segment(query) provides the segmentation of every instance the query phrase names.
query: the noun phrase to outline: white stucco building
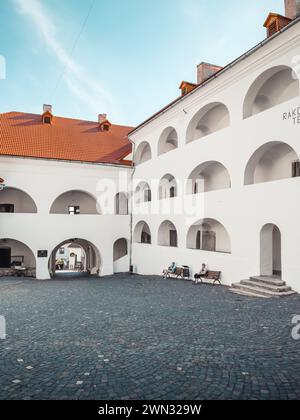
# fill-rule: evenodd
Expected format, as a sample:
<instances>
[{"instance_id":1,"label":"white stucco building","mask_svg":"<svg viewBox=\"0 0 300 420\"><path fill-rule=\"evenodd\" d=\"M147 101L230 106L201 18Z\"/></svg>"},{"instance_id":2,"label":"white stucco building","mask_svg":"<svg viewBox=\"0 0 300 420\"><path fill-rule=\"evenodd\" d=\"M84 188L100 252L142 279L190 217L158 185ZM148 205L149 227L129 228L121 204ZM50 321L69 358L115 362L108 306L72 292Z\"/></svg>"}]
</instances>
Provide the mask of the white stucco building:
<instances>
[{"instance_id":1,"label":"white stucco building","mask_svg":"<svg viewBox=\"0 0 300 420\"><path fill-rule=\"evenodd\" d=\"M0 217L2 260L13 257L24 256L26 266L36 268L37 278L46 279L52 273L57 249L72 240L83 247L87 257L89 271L103 275L128 270L130 263L139 274L159 274L171 261L191 267L191 276L205 262L211 270L222 271L222 283L229 285L254 275L279 276L296 291L300 292L300 261L299 257L300 227L298 216L300 183L300 34L299 1L286 0L286 17L271 13L265 23L267 39L224 68L204 63L199 64L197 83L182 82L182 96L134 129L110 125L101 115L98 123L76 122L78 141L73 151L68 126L46 109L43 115L31 117L26 114L2 114L0 130L1 140L1 175L6 186L0 194L0 207L4 213ZM50 132L61 128L67 146L59 144L59 134ZM36 124L39 128L35 145L30 138ZM88 136L101 143L99 154L95 143L91 149ZM41 146L45 138L45 130L48 134L47 147ZM130 164L132 142L133 146L134 165Z\"/></svg>"}]
</instances>

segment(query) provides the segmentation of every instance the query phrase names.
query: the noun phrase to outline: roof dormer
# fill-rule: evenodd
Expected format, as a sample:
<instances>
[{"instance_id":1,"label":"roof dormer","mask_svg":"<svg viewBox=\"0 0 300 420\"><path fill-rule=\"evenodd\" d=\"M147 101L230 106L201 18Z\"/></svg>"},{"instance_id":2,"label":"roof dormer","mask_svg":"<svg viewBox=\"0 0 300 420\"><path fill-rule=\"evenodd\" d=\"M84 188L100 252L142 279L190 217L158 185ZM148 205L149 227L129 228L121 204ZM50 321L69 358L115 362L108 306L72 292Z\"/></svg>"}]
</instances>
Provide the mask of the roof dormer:
<instances>
[{"instance_id":1,"label":"roof dormer","mask_svg":"<svg viewBox=\"0 0 300 420\"><path fill-rule=\"evenodd\" d=\"M264 28L265 26L267 30L267 36L268 38L274 35L280 31L285 27L291 22L291 19L285 16L283 16L279 14L273 13L269 13L269 14L264 24Z\"/></svg>"},{"instance_id":2,"label":"roof dormer","mask_svg":"<svg viewBox=\"0 0 300 420\"><path fill-rule=\"evenodd\" d=\"M98 115L98 119L99 127L100 131L110 131L110 129L112 125L108 119L107 118L107 114L100 114Z\"/></svg>"},{"instance_id":3,"label":"roof dormer","mask_svg":"<svg viewBox=\"0 0 300 420\"><path fill-rule=\"evenodd\" d=\"M180 86L179 88L181 91L182 96L184 96L189 93L197 87L198 85L196 84L184 81L183 81Z\"/></svg>"},{"instance_id":4,"label":"roof dormer","mask_svg":"<svg viewBox=\"0 0 300 420\"><path fill-rule=\"evenodd\" d=\"M43 115L42 113L43 124L51 124L53 119L52 109L52 105L48 105L44 104L43 107Z\"/></svg>"}]
</instances>

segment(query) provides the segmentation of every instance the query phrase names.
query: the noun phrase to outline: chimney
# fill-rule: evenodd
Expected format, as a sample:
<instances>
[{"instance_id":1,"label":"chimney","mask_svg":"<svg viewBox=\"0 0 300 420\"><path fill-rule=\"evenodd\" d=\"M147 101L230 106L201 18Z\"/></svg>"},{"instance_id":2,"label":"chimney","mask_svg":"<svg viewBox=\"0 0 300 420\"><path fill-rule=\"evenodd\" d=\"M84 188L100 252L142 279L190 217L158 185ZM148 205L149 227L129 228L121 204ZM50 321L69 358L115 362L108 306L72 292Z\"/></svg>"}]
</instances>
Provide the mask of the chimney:
<instances>
[{"instance_id":1,"label":"chimney","mask_svg":"<svg viewBox=\"0 0 300 420\"><path fill-rule=\"evenodd\" d=\"M285 16L290 19L292 20L296 18L296 17L300 15L300 0L285 0Z\"/></svg>"},{"instance_id":2,"label":"chimney","mask_svg":"<svg viewBox=\"0 0 300 420\"><path fill-rule=\"evenodd\" d=\"M203 62L197 66L197 83L200 85L212 76L221 70L222 70L223 67Z\"/></svg>"},{"instance_id":3,"label":"chimney","mask_svg":"<svg viewBox=\"0 0 300 420\"><path fill-rule=\"evenodd\" d=\"M48 112L52 114L52 105L44 104L43 107L43 114L47 113Z\"/></svg>"},{"instance_id":4,"label":"chimney","mask_svg":"<svg viewBox=\"0 0 300 420\"><path fill-rule=\"evenodd\" d=\"M192 83L184 81L183 81L180 86L179 88L181 91L181 95L184 96L189 93L197 87L197 84Z\"/></svg>"},{"instance_id":5,"label":"chimney","mask_svg":"<svg viewBox=\"0 0 300 420\"><path fill-rule=\"evenodd\" d=\"M99 114L98 117L98 122L100 125L106 121L107 121L107 114Z\"/></svg>"},{"instance_id":6,"label":"chimney","mask_svg":"<svg viewBox=\"0 0 300 420\"><path fill-rule=\"evenodd\" d=\"M264 28L265 26L267 30L267 36L268 38L272 36L283 29L285 27L291 22L291 19L285 16L283 16L279 14L274 13L270 13L267 18L264 24Z\"/></svg>"}]
</instances>

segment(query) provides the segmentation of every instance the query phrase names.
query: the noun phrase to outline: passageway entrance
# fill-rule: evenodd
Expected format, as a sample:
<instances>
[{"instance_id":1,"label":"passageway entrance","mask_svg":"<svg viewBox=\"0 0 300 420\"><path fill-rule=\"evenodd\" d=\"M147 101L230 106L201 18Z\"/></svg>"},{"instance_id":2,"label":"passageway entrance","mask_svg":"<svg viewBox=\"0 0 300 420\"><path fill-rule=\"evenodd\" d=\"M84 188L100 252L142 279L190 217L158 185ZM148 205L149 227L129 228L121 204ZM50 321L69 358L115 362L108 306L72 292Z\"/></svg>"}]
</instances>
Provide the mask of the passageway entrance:
<instances>
[{"instance_id":1,"label":"passageway entrance","mask_svg":"<svg viewBox=\"0 0 300 420\"><path fill-rule=\"evenodd\" d=\"M281 244L281 233L279 229L276 225L272 224L267 224L262 228L261 233L260 242L261 240L261 275L266 276L275 276L282 277L282 260L281 251L282 253Z\"/></svg>"},{"instance_id":2,"label":"passageway entrance","mask_svg":"<svg viewBox=\"0 0 300 420\"><path fill-rule=\"evenodd\" d=\"M90 275L96 276L100 275L101 265L101 258L99 250L90 242L86 240L74 238L65 241L56 246L51 255L49 261L49 270L51 277L62 277L66 278L71 277L78 277Z\"/></svg>"}]
</instances>

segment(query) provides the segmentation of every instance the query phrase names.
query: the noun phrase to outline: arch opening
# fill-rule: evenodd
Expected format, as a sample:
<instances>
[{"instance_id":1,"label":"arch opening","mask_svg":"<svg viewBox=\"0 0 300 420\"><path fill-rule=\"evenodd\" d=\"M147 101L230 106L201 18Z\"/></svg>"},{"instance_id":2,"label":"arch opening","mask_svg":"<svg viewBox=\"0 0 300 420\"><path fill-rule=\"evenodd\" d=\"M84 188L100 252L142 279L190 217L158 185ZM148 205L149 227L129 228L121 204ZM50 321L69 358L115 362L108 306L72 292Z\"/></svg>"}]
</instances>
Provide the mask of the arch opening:
<instances>
[{"instance_id":1,"label":"arch opening","mask_svg":"<svg viewBox=\"0 0 300 420\"><path fill-rule=\"evenodd\" d=\"M12 187L6 187L0 191L0 213L24 213L22 214L31 213L37 213L37 207L34 201L30 196L30 195L23 191L19 189Z\"/></svg>"},{"instance_id":2,"label":"arch opening","mask_svg":"<svg viewBox=\"0 0 300 420\"><path fill-rule=\"evenodd\" d=\"M299 157L292 147L285 143L281 142L271 142L262 146L257 150L254 153L250 159L246 167L245 174L244 184L249 185L268 182L300 176L299 167Z\"/></svg>"},{"instance_id":3,"label":"arch opening","mask_svg":"<svg viewBox=\"0 0 300 420\"><path fill-rule=\"evenodd\" d=\"M158 244L159 246L172 247L178 247L178 237L177 230L174 224L170 221L164 221L160 226L158 232Z\"/></svg>"},{"instance_id":4,"label":"arch opening","mask_svg":"<svg viewBox=\"0 0 300 420\"><path fill-rule=\"evenodd\" d=\"M134 230L134 233L133 238L135 243L146 244L150 245L152 241L151 232L149 227L147 223L143 221L140 221L136 226Z\"/></svg>"},{"instance_id":5,"label":"arch opening","mask_svg":"<svg viewBox=\"0 0 300 420\"><path fill-rule=\"evenodd\" d=\"M127 239L123 238L121 238L116 241L115 242L113 248L113 255L114 273L128 272L129 266L128 244L128 243Z\"/></svg>"},{"instance_id":6,"label":"arch opening","mask_svg":"<svg viewBox=\"0 0 300 420\"><path fill-rule=\"evenodd\" d=\"M138 165L139 165L148 161L152 159L152 153L150 145L148 142L142 142L138 147L135 154L135 164Z\"/></svg>"},{"instance_id":7,"label":"arch opening","mask_svg":"<svg viewBox=\"0 0 300 420\"><path fill-rule=\"evenodd\" d=\"M169 152L178 148L178 135L176 130L172 127L167 127L163 132L160 137L158 145L158 156L165 154Z\"/></svg>"},{"instance_id":8,"label":"arch opening","mask_svg":"<svg viewBox=\"0 0 300 420\"><path fill-rule=\"evenodd\" d=\"M244 119L248 118L299 96L299 80L291 68L287 66L277 66L267 70L258 77L251 86L247 93L244 103L243 114Z\"/></svg>"},{"instance_id":9,"label":"arch opening","mask_svg":"<svg viewBox=\"0 0 300 420\"><path fill-rule=\"evenodd\" d=\"M177 182L173 175L170 174L166 174L160 181L159 186L159 200L161 200L178 197L177 196L178 192L178 190Z\"/></svg>"},{"instance_id":10,"label":"arch opening","mask_svg":"<svg viewBox=\"0 0 300 420\"><path fill-rule=\"evenodd\" d=\"M136 204L138 204L150 202L152 201L152 193L149 184L146 182L140 182L136 189L135 194L135 198Z\"/></svg>"},{"instance_id":11,"label":"arch opening","mask_svg":"<svg viewBox=\"0 0 300 420\"><path fill-rule=\"evenodd\" d=\"M80 275L86 276L91 275L97 276L100 275L101 265L101 256L97 247L90 242L84 239L79 239L68 239L56 246L52 252L49 259L49 271L51 277L72 277Z\"/></svg>"},{"instance_id":12,"label":"arch opening","mask_svg":"<svg viewBox=\"0 0 300 420\"><path fill-rule=\"evenodd\" d=\"M282 258L281 235L281 231L276 225L272 224L266 224L262 229L260 235L260 268L262 276L276 276L282 279Z\"/></svg>"},{"instance_id":13,"label":"arch opening","mask_svg":"<svg viewBox=\"0 0 300 420\"><path fill-rule=\"evenodd\" d=\"M231 181L229 173L225 166L219 162L214 161L210 161L201 164L195 168L188 178L187 189L187 194L195 194L213 191L231 188Z\"/></svg>"},{"instance_id":14,"label":"arch opening","mask_svg":"<svg viewBox=\"0 0 300 420\"><path fill-rule=\"evenodd\" d=\"M225 227L221 223L214 219L202 219L193 224L190 228L187 235L187 248L192 249L205 251L212 252L227 253L231 253L231 243L229 235Z\"/></svg>"},{"instance_id":15,"label":"arch opening","mask_svg":"<svg viewBox=\"0 0 300 420\"><path fill-rule=\"evenodd\" d=\"M30 248L25 244L23 242L12 239L0 239L0 276L18 276L36 278L36 259L34 254Z\"/></svg>"},{"instance_id":16,"label":"arch opening","mask_svg":"<svg viewBox=\"0 0 300 420\"><path fill-rule=\"evenodd\" d=\"M78 190L73 190L71 191L65 192L56 198L52 205L50 210L50 214L57 214L80 215L97 215L101 213L99 206L95 197L91 194L87 192Z\"/></svg>"},{"instance_id":17,"label":"arch opening","mask_svg":"<svg viewBox=\"0 0 300 420\"><path fill-rule=\"evenodd\" d=\"M196 140L200 139L220 130L224 129L230 125L230 117L228 108L224 104L217 102L207 105L198 111L191 121L188 127L187 132L186 139L186 143L190 143Z\"/></svg>"},{"instance_id":18,"label":"arch opening","mask_svg":"<svg viewBox=\"0 0 300 420\"><path fill-rule=\"evenodd\" d=\"M123 193L118 193L115 198L115 214L118 215L128 215L129 211L128 203L128 199L127 194L122 192Z\"/></svg>"}]
</instances>

